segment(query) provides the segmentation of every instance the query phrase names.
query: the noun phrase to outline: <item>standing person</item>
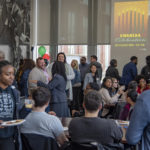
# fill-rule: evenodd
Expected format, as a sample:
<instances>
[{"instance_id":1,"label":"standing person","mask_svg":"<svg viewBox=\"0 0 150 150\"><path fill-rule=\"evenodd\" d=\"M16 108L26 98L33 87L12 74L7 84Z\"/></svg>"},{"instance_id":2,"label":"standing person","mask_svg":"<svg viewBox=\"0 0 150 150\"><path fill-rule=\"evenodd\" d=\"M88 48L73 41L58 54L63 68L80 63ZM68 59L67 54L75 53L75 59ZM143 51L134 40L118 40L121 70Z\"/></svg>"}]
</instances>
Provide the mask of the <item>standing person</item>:
<instances>
[{"instance_id":1,"label":"standing person","mask_svg":"<svg viewBox=\"0 0 150 150\"><path fill-rule=\"evenodd\" d=\"M46 70L46 67L44 59L42 57L38 57L40 58L37 58L36 63L36 67L34 67L31 71L29 75L28 81L32 80L36 80L41 81L47 84L49 82L49 78L48 74ZM31 94L31 90L37 87L38 86L34 83L28 82L29 94L29 95Z\"/></svg>"},{"instance_id":2,"label":"standing person","mask_svg":"<svg viewBox=\"0 0 150 150\"><path fill-rule=\"evenodd\" d=\"M6 60L5 59L5 53L2 51L0 51L0 61ZM13 85L14 86L17 88L18 88L16 80L14 78Z\"/></svg>"},{"instance_id":3,"label":"standing person","mask_svg":"<svg viewBox=\"0 0 150 150\"><path fill-rule=\"evenodd\" d=\"M106 71L106 76L105 74L106 78L108 76L114 78L116 78L119 82L120 78L119 73L117 67L116 69L117 65L117 60L116 59L112 59L110 62L110 66L108 67Z\"/></svg>"},{"instance_id":4,"label":"standing person","mask_svg":"<svg viewBox=\"0 0 150 150\"><path fill-rule=\"evenodd\" d=\"M84 79L88 69L88 64L86 62L86 57L81 57L79 67L81 78L81 82L83 86Z\"/></svg>"},{"instance_id":5,"label":"standing person","mask_svg":"<svg viewBox=\"0 0 150 150\"><path fill-rule=\"evenodd\" d=\"M137 66L138 58L136 56L132 56L130 59L131 61L127 64L124 66L121 80L120 79L120 84L123 85L127 86L125 87L127 88L130 81L134 80L137 75L137 69L136 64Z\"/></svg>"},{"instance_id":6,"label":"standing person","mask_svg":"<svg viewBox=\"0 0 150 150\"><path fill-rule=\"evenodd\" d=\"M145 77L147 80L150 76L150 56L148 56L144 59L146 59L146 66L143 67L141 71L141 74L145 76Z\"/></svg>"},{"instance_id":7,"label":"standing person","mask_svg":"<svg viewBox=\"0 0 150 150\"><path fill-rule=\"evenodd\" d=\"M80 110L80 106L83 104L80 103L81 99L80 101L81 97L81 79L79 70L78 61L76 60L72 60L71 65L74 71L75 75L75 77L72 81L73 92L73 96L72 107L71 105L72 109L72 114L73 116L75 112Z\"/></svg>"},{"instance_id":8,"label":"standing person","mask_svg":"<svg viewBox=\"0 0 150 150\"><path fill-rule=\"evenodd\" d=\"M19 93L15 88L11 86L14 80L14 67L7 61L0 61L0 122L4 121L15 120L13 119L18 119L19 113L18 111L20 106L19 105L20 100L19 97ZM16 132L14 127L7 127L1 128L0 126L0 150L15 150L14 137L14 136Z\"/></svg>"},{"instance_id":9,"label":"standing person","mask_svg":"<svg viewBox=\"0 0 150 150\"><path fill-rule=\"evenodd\" d=\"M57 54L57 61L63 62L65 64L65 68L67 79L66 90L68 99L71 101L73 100L72 85L71 80L73 80L75 76L74 72L71 66L72 65L69 65L66 61L66 55L62 52L61 52ZM55 62L52 63L48 66L47 71L50 77L52 77L52 67L54 63Z\"/></svg>"},{"instance_id":10,"label":"standing person","mask_svg":"<svg viewBox=\"0 0 150 150\"><path fill-rule=\"evenodd\" d=\"M67 98L65 90L66 86L67 79L65 71L65 66L63 62L57 61L53 64L52 69L52 78L48 84L43 83L42 81L33 80L29 81L37 84L37 86L39 86L44 87L49 89L51 91L52 95L52 99L50 103L50 109L55 112L58 117L69 117L70 115L67 102Z\"/></svg>"},{"instance_id":11,"label":"standing person","mask_svg":"<svg viewBox=\"0 0 150 150\"><path fill-rule=\"evenodd\" d=\"M87 73L85 77L84 82L83 89L85 90L88 83L93 82L97 83L99 86L100 88L101 83L100 85L100 80L97 69L96 65L93 64L92 66L91 64L90 73Z\"/></svg>"},{"instance_id":12,"label":"standing person","mask_svg":"<svg viewBox=\"0 0 150 150\"><path fill-rule=\"evenodd\" d=\"M30 71L35 67L35 64L33 60L31 59L25 59L24 62L22 69L22 73L23 72L21 76L21 78L18 84L19 89L21 93L21 96L25 96L27 98L29 96L28 91L28 79Z\"/></svg>"},{"instance_id":13,"label":"standing person","mask_svg":"<svg viewBox=\"0 0 150 150\"><path fill-rule=\"evenodd\" d=\"M84 94L83 88L85 75L86 75L88 68L89 65L86 63L86 57L81 57L79 67L81 78L81 95L80 104L84 103L83 102L84 95L83 92ZM81 107L82 109L82 104Z\"/></svg>"},{"instance_id":14,"label":"standing person","mask_svg":"<svg viewBox=\"0 0 150 150\"><path fill-rule=\"evenodd\" d=\"M99 117L98 116L99 111L102 109L102 101L101 97L98 92L93 90L94 91L89 91L85 96L84 103L83 101L83 105L85 112L85 116L83 117L77 117L71 120L69 127L69 134L71 138L72 141L78 143L85 143L96 142L101 144L107 149L123 149L123 145L119 142L122 138L122 133L121 128L118 127L114 120L104 119L103 119Z\"/></svg>"},{"instance_id":15,"label":"standing person","mask_svg":"<svg viewBox=\"0 0 150 150\"><path fill-rule=\"evenodd\" d=\"M132 113L129 126L127 130L126 136L127 142L128 144L135 145L139 143L140 141L140 150L149 150L150 146L150 100L149 102L150 94L150 90L146 90L148 91L145 91L138 97Z\"/></svg>"},{"instance_id":16,"label":"standing person","mask_svg":"<svg viewBox=\"0 0 150 150\"><path fill-rule=\"evenodd\" d=\"M97 61L97 56L96 55L92 55L91 58L91 63L90 63L88 68L88 72L90 72L91 66L94 65L96 66L98 74L98 76L101 82L102 74L102 67L100 63L98 62Z\"/></svg>"}]
</instances>

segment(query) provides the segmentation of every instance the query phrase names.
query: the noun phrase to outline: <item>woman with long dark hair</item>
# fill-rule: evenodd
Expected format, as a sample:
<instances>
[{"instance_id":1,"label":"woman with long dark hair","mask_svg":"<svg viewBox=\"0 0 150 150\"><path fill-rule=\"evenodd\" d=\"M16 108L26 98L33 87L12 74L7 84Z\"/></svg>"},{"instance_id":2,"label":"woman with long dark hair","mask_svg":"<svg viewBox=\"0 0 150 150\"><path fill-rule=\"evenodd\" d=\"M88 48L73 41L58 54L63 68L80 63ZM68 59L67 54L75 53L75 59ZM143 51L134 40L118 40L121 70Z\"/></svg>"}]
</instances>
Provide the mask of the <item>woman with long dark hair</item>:
<instances>
[{"instance_id":1,"label":"woman with long dark hair","mask_svg":"<svg viewBox=\"0 0 150 150\"><path fill-rule=\"evenodd\" d=\"M30 71L35 67L35 62L31 59L24 59L24 63L22 67L22 74L20 78L20 81L18 82L18 86L21 93L21 97L22 96L28 97L29 96L28 91L28 79Z\"/></svg>"},{"instance_id":2,"label":"woman with long dark hair","mask_svg":"<svg viewBox=\"0 0 150 150\"><path fill-rule=\"evenodd\" d=\"M103 101L104 107L102 114L103 117L107 115L109 112L109 107L106 108L105 106L111 106L111 105L116 103L117 102L118 102L120 95L123 94L123 90L121 89L119 89L117 93L114 95L112 93L112 78L110 77L105 77L103 80L102 87L99 92L100 92L101 96Z\"/></svg>"},{"instance_id":3,"label":"woman with long dark hair","mask_svg":"<svg viewBox=\"0 0 150 150\"><path fill-rule=\"evenodd\" d=\"M65 66L63 62L57 61L53 64L52 69L52 79L50 80L48 84L46 84L40 81L37 81L33 80L29 82L37 83L37 86L39 86L47 88L51 91L52 99L50 103L50 107L51 111L54 111L58 117L69 117L70 115L68 107L67 100L66 91L65 93L67 79L65 71Z\"/></svg>"},{"instance_id":4,"label":"woman with long dark hair","mask_svg":"<svg viewBox=\"0 0 150 150\"><path fill-rule=\"evenodd\" d=\"M66 60L66 56L65 53L61 52L57 54L57 60L55 61L63 62L65 66L65 71L67 79L66 87L66 91L68 99L71 101L73 100L72 85L71 80L73 80L75 76L74 72L70 64L68 64ZM54 63L53 62L48 66L47 71L50 77L52 76L52 68Z\"/></svg>"},{"instance_id":5,"label":"woman with long dark hair","mask_svg":"<svg viewBox=\"0 0 150 150\"><path fill-rule=\"evenodd\" d=\"M92 64L94 65L91 65L90 69L90 73L87 73L85 76L83 88L85 91L87 84L91 82L92 84L94 82L98 84L100 88L100 78L99 78L97 69L96 65Z\"/></svg>"}]
</instances>

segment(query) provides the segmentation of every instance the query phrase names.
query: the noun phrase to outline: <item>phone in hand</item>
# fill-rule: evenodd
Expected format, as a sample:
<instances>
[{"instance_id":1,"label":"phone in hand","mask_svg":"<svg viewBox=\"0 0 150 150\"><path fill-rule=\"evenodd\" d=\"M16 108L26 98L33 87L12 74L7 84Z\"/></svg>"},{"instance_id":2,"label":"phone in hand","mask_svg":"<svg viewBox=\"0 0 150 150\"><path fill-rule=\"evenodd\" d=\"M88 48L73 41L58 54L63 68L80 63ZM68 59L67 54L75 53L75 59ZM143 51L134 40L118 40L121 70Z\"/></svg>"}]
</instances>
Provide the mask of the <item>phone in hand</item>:
<instances>
[{"instance_id":1,"label":"phone in hand","mask_svg":"<svg viewBox=\"0 0 150 150\"><path fill-rule=\"evenodd\" d=\"M123 85L124 86L120 86L119 90L123 90L121 91L125 90L125 86Z\"/></svg>"}]
</instances>

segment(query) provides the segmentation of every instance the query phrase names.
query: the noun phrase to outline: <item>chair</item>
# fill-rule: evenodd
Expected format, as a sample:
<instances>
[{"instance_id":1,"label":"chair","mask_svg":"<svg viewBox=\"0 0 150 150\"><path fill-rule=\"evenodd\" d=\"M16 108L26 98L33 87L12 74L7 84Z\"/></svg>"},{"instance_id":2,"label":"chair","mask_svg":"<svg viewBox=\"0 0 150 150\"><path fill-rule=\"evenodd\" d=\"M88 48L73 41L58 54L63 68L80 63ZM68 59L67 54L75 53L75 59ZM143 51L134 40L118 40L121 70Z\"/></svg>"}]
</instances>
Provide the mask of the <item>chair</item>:
<instances>
[{"instance_id":1,"label":"chair","mask_svg":"<svg viewBox=\"0 0 150 150\"><path fill-rule=\"evenodd\" d=\"M41 135L33 134L23 133L22 135L21 133L22 144L23 150L59 150L58 144L57 143L53 138L47 137Z\"/></svg>"},{"instance_id":2,"label":"chair","mask_svg":"<svg viewBox=\"0 0 150 150\"><path fill-rule=\"evenodd\" d=\"M103 146L100 144L84 143L81 143L71 142L71 149L74 150L103 150Z\"/></svg>"}]
</instances>

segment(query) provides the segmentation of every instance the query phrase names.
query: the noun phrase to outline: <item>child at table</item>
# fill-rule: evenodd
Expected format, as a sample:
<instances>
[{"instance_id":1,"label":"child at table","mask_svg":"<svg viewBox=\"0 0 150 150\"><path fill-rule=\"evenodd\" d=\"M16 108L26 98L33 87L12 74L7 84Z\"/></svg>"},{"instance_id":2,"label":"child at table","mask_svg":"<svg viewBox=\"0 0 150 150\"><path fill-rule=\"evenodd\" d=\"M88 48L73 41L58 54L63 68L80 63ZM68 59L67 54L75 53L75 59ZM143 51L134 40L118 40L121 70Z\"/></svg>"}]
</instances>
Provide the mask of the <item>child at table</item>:
<instances>
[{"instance_id":1,"label":"child at table","mask_svg":"<svg viewBox=\"0 0 150 150\"><path fill-rule=\"evenodd\" d=\"M134 106L135 105L138 94L136 91L137 90L132 89L130 90L128 90L126 99L127 103L128 104L130 105L125 105L125 106L122 112L121 113L120 118L118 119L125 120L130 120L130 117L133 110Z\"/></svg>"}]
</instances>

